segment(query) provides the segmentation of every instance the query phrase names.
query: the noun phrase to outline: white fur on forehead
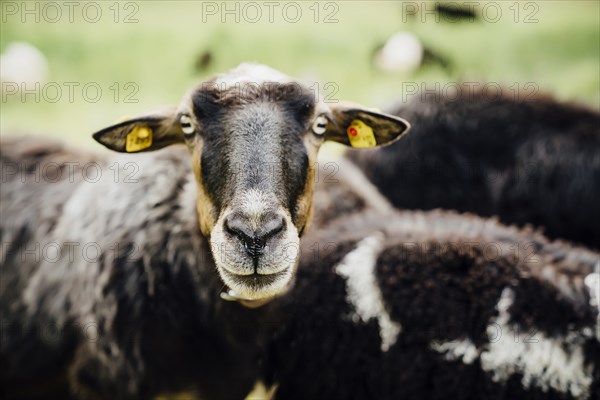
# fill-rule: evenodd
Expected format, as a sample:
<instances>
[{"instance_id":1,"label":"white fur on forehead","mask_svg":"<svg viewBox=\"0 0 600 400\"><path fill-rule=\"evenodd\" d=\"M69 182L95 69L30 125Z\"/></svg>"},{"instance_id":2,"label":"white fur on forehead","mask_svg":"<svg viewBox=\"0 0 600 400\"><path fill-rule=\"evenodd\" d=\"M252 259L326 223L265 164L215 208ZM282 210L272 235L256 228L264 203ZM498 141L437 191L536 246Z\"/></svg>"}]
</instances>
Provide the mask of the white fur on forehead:
<instances>
[{"instance_id":1,"label":"white fur on forehead","mask_svg":"<svg viewBox=\"0 0 600 400\"><path fill-rule=\"evenodd\" d=\"M290 82L292 79L288 76L265 65L250 63L244 63L225 73L218 75L215 82L219 85L223 84L227 86L234 85L237 83L255 83L259 84L267 82L274 82L283 83Z\"/></svg>"}]
</instances>

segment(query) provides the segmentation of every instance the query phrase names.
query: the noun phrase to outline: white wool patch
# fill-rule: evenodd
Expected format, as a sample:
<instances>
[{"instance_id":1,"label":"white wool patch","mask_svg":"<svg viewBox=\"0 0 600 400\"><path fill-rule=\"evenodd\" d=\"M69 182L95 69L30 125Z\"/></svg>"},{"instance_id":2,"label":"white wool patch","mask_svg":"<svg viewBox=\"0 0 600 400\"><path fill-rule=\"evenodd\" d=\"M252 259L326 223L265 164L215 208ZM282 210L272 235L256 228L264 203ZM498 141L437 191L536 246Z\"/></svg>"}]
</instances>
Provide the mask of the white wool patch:
<instances>
[{"instance_id":1,"label":"white wool patch","mask_svg":"<svg viewBox=\"0 0 600 400\"><path fill-rule=\"evenodd\" d=\"M377 257L383 246L383 235L379 233L368 237L359 242L355 249L348 253L335 268L336 273L346 280L348 302L354 306L355 310L353 320L357 323L361 320L365 323L374 317L378 320L381 342L381 348L384 352L394 345L401 330L401 324L392 321L384 306L381 292L377 284L374 272Z\"/></svg>"},{"instance_id":2,"label":"white wool patch","mask_svg":"<svg viewBox=\"0 0 600 400\"><path fill-rule=\"evenodd\" d=\"M600 262L598 262L595 267L595 272L590 274L585 277L584 282L588 289L590 296L590 305L597 308L600 313Z\"/></svg>"},{"instance_id":3,"label":"white wool patch","mask_svg":"<svg viewBox=\"0 0 600 400\"><path fill-rule=\"evenodd\" d=\"M249 63L243 63L234 69L222 74L218 75L216 79L216 84L220 86L224 85L227 89L228 88L237 84L250 83L259 84L269 82L285 83L291 81L290 77L265 65Z\"/></svg>"},{"instance_id":4,"label":"white wool patch","mask_svg":"<svg viewBox=\"0 0 600 400\"><path fill-rule=\"evenodd\" d=\"M451 361L462 360L463 363L468 364L472 364L479 356L479 351L473 342L469 338L465 338L459 341L453 341L441 342L435 341L430 344L431 349L440 353L444 353L444 359Z\"/></svg>"},{"instance_id":5,"label":"white wool patch","mask_svg":"<svg viewBox=\"0 0 600 400\"><path fill-rule=\"evenodd\" d=\"M600 262L598 262L595 267L595 272L588 275L584 278L584 283L588 289L590 296L589 302L591 306L597 308L598 312L596 319L596 337L600 342Z\"/></svg>"},{"instance_id":6,"label":"white wool patch","mask_svg":"<svg viewBox=\"0 0 600 400\"><path fill-rule=\"evenodd\" d=\"M544 391L553 389L563 393L567 393L576 398L588 396L590 386L592 382L591 367L586 368L584 364L584 356L582 346L576 337L550 338L539 332L523 332L513 325L509 325L510 316L509 311L514 299L514 293L510 288L505 288L496 307L499 315L491 320L487 330L490 343L482 351L480 356L482 369L492 372L494 381L507 381L512 374L519 373L523 375L522 382L524 387L536 386Z\"/></svg>"}]
</instances>

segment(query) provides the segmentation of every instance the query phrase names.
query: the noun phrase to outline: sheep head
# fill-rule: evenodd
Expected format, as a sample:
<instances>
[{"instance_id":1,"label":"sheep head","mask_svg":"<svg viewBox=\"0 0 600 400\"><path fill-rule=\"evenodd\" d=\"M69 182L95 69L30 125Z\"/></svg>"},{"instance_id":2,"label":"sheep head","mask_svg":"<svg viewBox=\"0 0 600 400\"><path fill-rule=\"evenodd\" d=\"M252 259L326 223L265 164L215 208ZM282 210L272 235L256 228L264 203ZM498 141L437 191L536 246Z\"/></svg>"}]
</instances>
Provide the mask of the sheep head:
<instances>
[{"instance_id":1,"label":"sheep head","mask_svg":"<svg viewBox=\"0 0 600 400\"><path fill-rule=\"evenodd\" d=\"M190 153L198 189L197 206L200 231L210 241L212 255L221 278L238 296L254 300L269 298L285 292L292 283L299 255L299 238L309 225L312 212L312 196L317 152L322 143L328 140L354 147L372 147L391 143L403 135L409 127L407 121L359 106L340 103L332 106L317 100L313 91L283 74L263 65L242 64L238 68L217 76L189 91L179 106L168 107L127 120L97 132L93 138L114 151L133 153L151 151L176 143L187 145Z\"/></svg>"}]
</instances>

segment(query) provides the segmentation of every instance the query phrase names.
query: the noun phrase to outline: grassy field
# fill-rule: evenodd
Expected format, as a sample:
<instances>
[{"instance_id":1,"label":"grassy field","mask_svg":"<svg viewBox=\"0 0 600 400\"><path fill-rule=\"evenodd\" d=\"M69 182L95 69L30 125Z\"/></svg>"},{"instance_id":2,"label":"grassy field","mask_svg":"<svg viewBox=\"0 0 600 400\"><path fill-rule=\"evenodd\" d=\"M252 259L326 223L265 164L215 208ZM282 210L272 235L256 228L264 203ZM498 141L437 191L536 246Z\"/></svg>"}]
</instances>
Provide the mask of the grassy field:
<instances>
[{"instance_id":1,"label":"grassy field","mask_svg":"<svg viewBox=\"0 0 600 400\"><path fill-rule=\"evenodd\" d=\"M289 74L331 83L327 92L335 99L347 99L379 107L399 98L406 82L435 84L462 81L494 82L524 92L534 87L563 99L581 101L600 108L600 1L592 1L477 2L484 17L478 21L459 23L436 19L434 15L422 13L434 5L421 2L363 2L359 1L278 3L271 11L258 2L260 15L244 3L229 2L225 5L233 14L222 13L223 3L191 1L77 2L72 17L63 5L59 19L55 11L40 2L2 2L1 50L11 41L29 41L43 51L50 63L48 96L3 95L1 106L1 133L29 131L64 137L76 142L91 145L90 134L120 117L162 104L177 103L188 87L214 73L224 71L246 60L266 63ZM388 36L399 30L409 30L420 36L426 45L449 58L455 67L449 72L437 66L426 67L413 74L384 73L372 67L371 54ZM209 69L199 72L193 67L198 56L208 49L214 57ZM415 18L407 14L408 6L415 6L422 12ZM29 15L14 9L15 5L33 10ZM57 100L54 88L63 88ZM71 99L68 85L75 87ZM94 91L100 87L100 97Z\"/></svg>"}]
</instances>

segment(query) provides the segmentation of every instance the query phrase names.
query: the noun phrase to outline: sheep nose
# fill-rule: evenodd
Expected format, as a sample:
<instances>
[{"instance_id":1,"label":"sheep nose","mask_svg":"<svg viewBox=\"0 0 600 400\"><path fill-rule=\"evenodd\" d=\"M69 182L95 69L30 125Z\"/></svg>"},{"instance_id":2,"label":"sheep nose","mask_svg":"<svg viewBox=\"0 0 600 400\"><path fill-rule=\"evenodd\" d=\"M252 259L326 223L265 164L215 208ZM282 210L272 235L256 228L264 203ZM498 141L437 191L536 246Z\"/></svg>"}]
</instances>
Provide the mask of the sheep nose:
<instances>
[{"instance_id":1,"label":"sheep nose","mask_svg":"<svg viewBox=\"0 0 600 400\"><path fill-rule=\"evenodd\" d=\"M260 225L257 230L250 225L249 219L238 213L233 213L224 220L225 229L230 235L234 236L241 241L244 245L246 252L254 258L258 258L264 251L268 240L272 238L284 230L285 225L283 216L274 213L270 213L265 215L260 218Z\"/></svg>"}]
</instances>

